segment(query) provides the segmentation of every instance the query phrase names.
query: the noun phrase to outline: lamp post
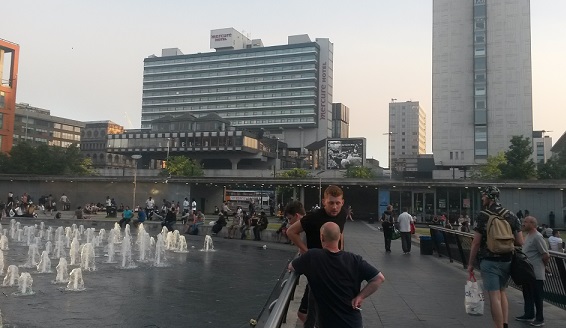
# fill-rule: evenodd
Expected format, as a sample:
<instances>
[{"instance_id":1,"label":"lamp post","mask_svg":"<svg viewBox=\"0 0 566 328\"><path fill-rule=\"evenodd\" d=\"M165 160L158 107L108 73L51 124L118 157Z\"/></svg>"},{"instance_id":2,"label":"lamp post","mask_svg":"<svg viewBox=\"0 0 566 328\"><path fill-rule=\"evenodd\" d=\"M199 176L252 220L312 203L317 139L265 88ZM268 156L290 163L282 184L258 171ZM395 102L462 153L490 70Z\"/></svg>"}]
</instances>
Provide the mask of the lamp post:
<instances>
[{"instance_id":1,"label":"lamp post","mask_svg":"<svg viewBox=\"0 0 566 328\"><path fill-rule=\"evenodd\" d=\"M277 137L272 137L275 139L276 145L276 157L273 169L273 175L274 179L276 177L276 173L278 160L278 154L279 150L278 146L279 142L279 138Z\"/></svg>"},{"instance_id":2,"label":"lamp post","mask_svg":"<svg viewBox=\"0 0 566 328\"><path fill-rule=\"evenodd\" d=\"M383 135L388 135L388 163L390 174L390 181L392 178L393 171L391 165L391 137L394 133L390 131L386 133L383 133ZM395 100L397 99L392 99L392 101Z\"/></svg>"},{"instance_id":3,"label":"lamp post","mask_svg":"<svg viewBox=\"0 0 566 328\"><path fill-rule=\"evenodd\" d=\"M319 175L325 172L327 170L322 170L315 174L319 177L319 201L318 205L321 206L322 206L322 185L321 183L322 177Z\"/></svg>"},{"instance_id":4,"label":"lamp post","mask_svg":"<svg viewBox=\"0 0 566 328\"><path fill-rule=\"evenodd\" d=\"M167 138L167 147L166 162L166 166L167 168L169 158L170 144L170 142L171 138Z\"/></svg>"},{"instance_id":5,"label":"lamp post","mask_svg":"<svg viewBox=\"0 0 566 328\"><path fill-rule=\"evenodd\" d=\"M138 160L141 159L142 156L138 154L135 154L131 156L132 160L133 158L135 163L134 176L133 196L133 201L132 208L135 212L136 200L136 192L137 180L137 176Z\"/></svg>"}]
</instances>

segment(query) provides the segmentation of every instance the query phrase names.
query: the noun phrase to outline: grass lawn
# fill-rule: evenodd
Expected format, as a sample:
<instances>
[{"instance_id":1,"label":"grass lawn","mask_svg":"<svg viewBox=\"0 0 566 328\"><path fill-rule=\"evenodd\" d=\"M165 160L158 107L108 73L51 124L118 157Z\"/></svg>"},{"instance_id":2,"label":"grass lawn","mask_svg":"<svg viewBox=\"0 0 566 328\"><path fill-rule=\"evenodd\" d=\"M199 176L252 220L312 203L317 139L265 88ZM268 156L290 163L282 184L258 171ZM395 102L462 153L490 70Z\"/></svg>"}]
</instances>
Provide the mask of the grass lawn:
<instances>
[{"instance_id":1,"label":"grass lawn","mask_svg":"<svg viewBox=\"0 0 566 328\"><path fill-rule=\"evenodd\" d=\"M416 234L417 234L425 236L430 236L430 229L428 228L420 228L418 227L414 230L416 230Z\"/></svg>"}]
</instances>

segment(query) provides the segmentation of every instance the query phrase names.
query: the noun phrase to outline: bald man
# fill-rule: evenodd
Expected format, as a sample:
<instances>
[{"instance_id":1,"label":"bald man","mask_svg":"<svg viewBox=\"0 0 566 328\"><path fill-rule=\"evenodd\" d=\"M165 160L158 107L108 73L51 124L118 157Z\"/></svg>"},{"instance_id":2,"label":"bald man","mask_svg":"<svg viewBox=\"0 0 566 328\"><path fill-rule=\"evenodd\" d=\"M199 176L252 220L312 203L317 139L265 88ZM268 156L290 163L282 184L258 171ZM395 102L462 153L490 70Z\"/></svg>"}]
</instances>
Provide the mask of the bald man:
<instances>
[{"instance_id":1,"label":"bald man","mask_svg":"<svg viewBox=\"0 0 566 328\"><path fill-rule=\"evenodd\" d=\"M322 244L322 249L311 249L289 264L289 270L306 276L317 305L317 324L319 328L336 327L346 327L359 328L363 327L360 308L364 300L376 291L385 279L382 273L364 260L358 255L340 250L339 245L341 234L339 226L333 222L327 222L320 228L320 237ZM364 280L369 283L360 291L361 284Z\"/></svg>"}]
</instances>

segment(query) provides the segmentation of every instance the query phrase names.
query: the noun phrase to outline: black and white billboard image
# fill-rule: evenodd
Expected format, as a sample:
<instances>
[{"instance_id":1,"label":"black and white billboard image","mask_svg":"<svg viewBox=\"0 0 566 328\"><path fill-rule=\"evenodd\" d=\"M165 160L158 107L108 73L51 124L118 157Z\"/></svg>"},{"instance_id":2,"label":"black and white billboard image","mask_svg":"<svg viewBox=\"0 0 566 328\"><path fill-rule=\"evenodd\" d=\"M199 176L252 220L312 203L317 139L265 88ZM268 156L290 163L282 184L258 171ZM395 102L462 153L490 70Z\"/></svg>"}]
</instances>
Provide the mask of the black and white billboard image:
<instances>
[{"instance_id":1,"label":"black and white billboard image","mask_svg":"<svg viewBox=\"0 0 566 328\"><path fill-rule=\"evenodd\" d=\"M346 138L344 139L331 139L327 140L327 163L326 168L327 170L336 169L345 169L349 166L363 166L365 161L365 139L361 138Z\"/></svg>"}]
</instances>

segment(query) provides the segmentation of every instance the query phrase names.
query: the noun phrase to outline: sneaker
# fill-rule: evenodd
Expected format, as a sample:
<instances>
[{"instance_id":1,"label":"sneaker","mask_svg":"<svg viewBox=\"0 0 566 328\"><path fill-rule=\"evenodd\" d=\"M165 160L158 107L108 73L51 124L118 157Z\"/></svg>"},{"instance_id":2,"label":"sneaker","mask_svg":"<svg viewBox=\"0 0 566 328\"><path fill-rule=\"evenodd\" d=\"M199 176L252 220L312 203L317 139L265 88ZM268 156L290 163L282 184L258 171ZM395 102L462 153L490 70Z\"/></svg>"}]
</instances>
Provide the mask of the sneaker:
<instances>
[{"instance_id":1,"label":"sneaker","mask_svg":"<svg viewBox=\"0 0 566 328\"><path fill-rule=\"evenodd\" d=\"M544 321L540 321L536 320L532 322L529 324L532 326L540 327L545 325Z\"/></svg>"},{"instance_id":2,"label":"sneaker","mask_svg":"<svg viewBox=\"0 0 566 328\"><path fill-rule=\"evenodd\" d=\"M532 321L535 319L531 317L531 318L528 317L524 315L523 316L519 316L515 317L515 320L520 321L526 322L527 321Z\"/></svg>"}]
</instances>

